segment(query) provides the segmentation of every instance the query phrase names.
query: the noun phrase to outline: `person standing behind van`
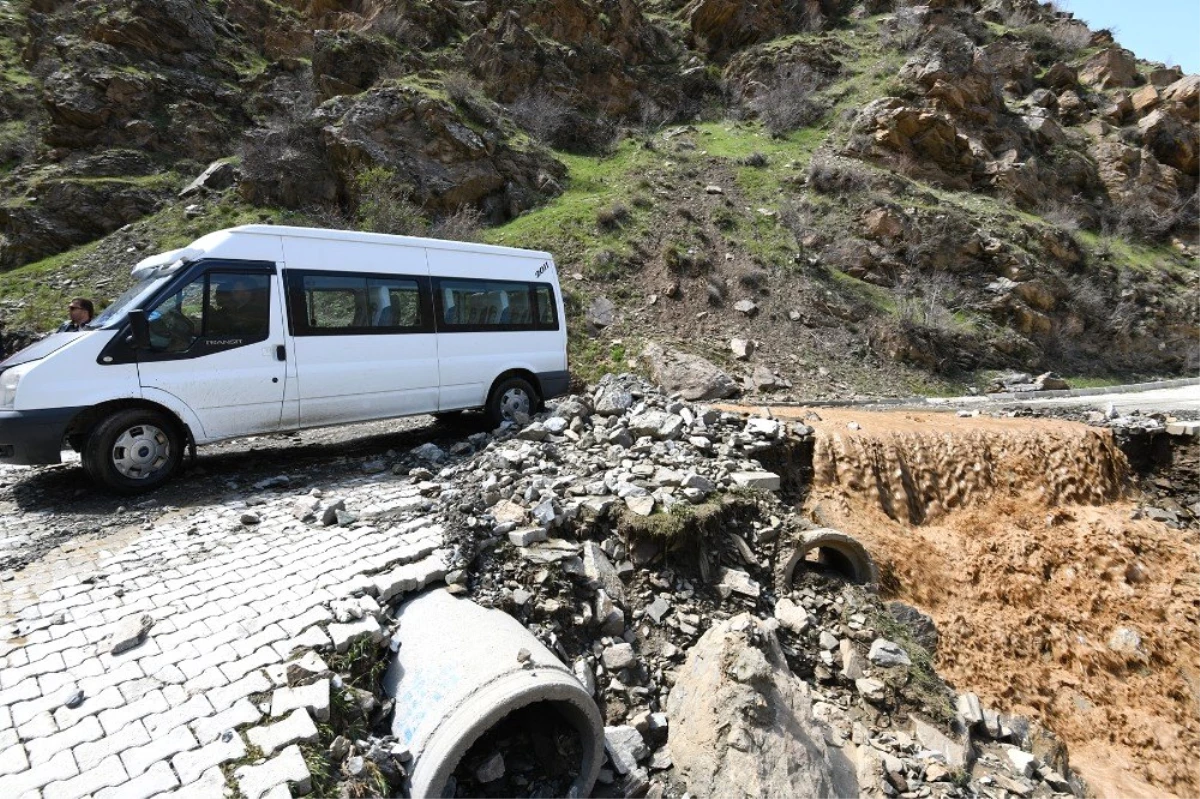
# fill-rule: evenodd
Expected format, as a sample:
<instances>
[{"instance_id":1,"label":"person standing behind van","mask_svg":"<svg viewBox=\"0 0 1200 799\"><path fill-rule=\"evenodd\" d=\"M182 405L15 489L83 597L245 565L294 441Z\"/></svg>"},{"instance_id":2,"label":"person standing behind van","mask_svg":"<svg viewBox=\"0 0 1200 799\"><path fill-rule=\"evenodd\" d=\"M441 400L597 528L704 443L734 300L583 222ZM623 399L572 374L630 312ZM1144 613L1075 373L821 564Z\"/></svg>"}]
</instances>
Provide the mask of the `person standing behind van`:
<instances>
[{"instance_id":1,"label":"person standing behind van","mask_svg":"<svg viewBox=\"0 0 1200 799\"><path fill-rule=\"evenodd\" d=\"M68 307L69 319L60 326L57 332L77 332L92 321L94 314L94 305L90 299L80 297L76 297L70 300Z\"/></svg>"}]
</instances>

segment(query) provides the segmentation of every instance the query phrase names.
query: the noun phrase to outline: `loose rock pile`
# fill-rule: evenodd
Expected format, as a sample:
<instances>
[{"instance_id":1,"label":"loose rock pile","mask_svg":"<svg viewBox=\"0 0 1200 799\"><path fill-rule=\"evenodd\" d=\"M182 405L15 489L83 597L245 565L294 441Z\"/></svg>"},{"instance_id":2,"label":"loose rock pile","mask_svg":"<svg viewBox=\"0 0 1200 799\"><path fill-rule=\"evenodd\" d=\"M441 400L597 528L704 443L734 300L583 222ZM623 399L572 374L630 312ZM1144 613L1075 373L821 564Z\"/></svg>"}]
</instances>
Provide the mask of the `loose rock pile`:
<instances>
[{"instance_id":1,"label":"loose rock pile","mask_svg":"<svg viewBox=\"0 0 1200 799\"><path fill-rule=\"evenodd\" d=\"M812 434L806 426L719 412L669 397L637 378L608 376L586 395L568 397L522 427L471 436L465 460L428 445L413 450L393 471L408 471L439 499L434 515L452 552L444 578L451 591L512 614L564 661L594 696L605 719L606 762L595 791L602 796L716 795L738 786L771 796L804 793L923 797L1079 794L1060 744L1026 720L996 716L970 695L955 697L930 666L937 631L914 608L883 606L872 592L808 562L790 585L772 585L773 567L806 523L777 496L781 479L761 466ZM503 755L531 733L516 727L485 736L462 762L454 778L458 796L535 792L546 778ZM552 735L534 745L547 763L571 756ZM354 752L387 751L387 738L359 738ZM808 764L789 773L769 773L779 758ZM346 522L355 509L341 507L330 521ZM343 747L342 773L350 773L350 750Z\"/></svg>"}]
</instances>

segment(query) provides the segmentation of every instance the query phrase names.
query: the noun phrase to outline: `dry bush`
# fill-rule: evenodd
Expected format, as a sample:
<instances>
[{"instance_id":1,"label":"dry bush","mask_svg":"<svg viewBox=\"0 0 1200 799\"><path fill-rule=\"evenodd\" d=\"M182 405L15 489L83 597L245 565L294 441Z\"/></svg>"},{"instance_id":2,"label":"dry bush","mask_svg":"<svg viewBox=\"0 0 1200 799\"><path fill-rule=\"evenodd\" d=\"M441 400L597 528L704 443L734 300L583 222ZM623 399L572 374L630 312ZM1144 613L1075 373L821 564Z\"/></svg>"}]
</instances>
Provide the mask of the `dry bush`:
<instances>
[{"instance_id":1,"label":"dry bush","mask_svg":"<svg viewBox=\"0 0 1200 799\"><path fill-rule=\"evenodd\" d=\"M750 265L738 267L734 271L734 276L737 282L742 286L748 289L759 291L766 288L770 280L770 276L769 272L762 268L757 266Z\"/></svg>"},{"instance_id":2,"label":"dry bush","mask_svg":"<svg viewBox=\"0 0 1200 799\"><path fill-rule=\"evenodd\" d=\"M616 122L602 114L590 116L576 110L569 103L546 90L532 90L525 93L508 107L514 120L536 140L550 147L576 152L601 153L608 151L616 140L619 130Z\"/></svg>"},{"instance_id":3,"label":"dry bush","mask_svg":"<svg viewBox=\"0 0 1200 799\"><path fill-rule=\"evenodd\" d=\"M629 217L629 209L620 202L617 202L597 210L596 219L597 225L601 230L610 231L617 229L627 221Z\"/></svg>"},{"instance_id":4,"label":"dry bush","mask_svg":"<svg viewBox=\"0 0 1200 799\"><path fill-rule=\"evenodd\" d=\"M892 290L896 305L897 316L901 320L921 327L942 330L952 329L952 309L958 302L959 288L952 277L942 272L922 273L913 269L907 269L901 272Z\"/></svg>"},{"instance_id":5,"label":"dry bush","mask_svg":"<svg viewBox=\"0 0 1200 799\"><path fill-rule=\"evenodd\" d=\"M1038 212L1045 220L1062 229L1071 232L1079 230L1083 225L1076 202L1068 203L1053 201L1046 203L1039 207Z\"/></svg>"},{"instance_id":6,"label":"dry bush","mask_svg":"<svg viewBox=\"0 0 1200 799\"><path fill-rule=\"evenodd\" d=\"M451 101L460 105L465 105L477 98L481 91L477 82L467 73L460 71L450 71L443 76L442 85Z\"/></svg>"},{"instance_id":7,"label":"dry bush","mask_svg":"<svg viewBox=\"0 0 1200 799\"><path fill-rule=\"evenodd\" d=\"M1160 241L1173 229L1190 219L1195 220L1195 198L1184 198L1172 208L1163 209L1156 199L1156 188L1149 185L1140 185L1128 191L1114 201L1105 219L1104 227L1126 238L1133 238L1151 242Z\"/></svg>"},{"instance_id":8,"label":"dry bush","mask_svg":"<svg viewBox=\"0 0 1200 799\"><path fill-rule=\"evenodd\" d=\"M740 165L756 168L764 168L768 166L769 162L767 156L760 152L756 151L738 161Z\"/></svg>"},{"instance_id":9,"label":"dry bush","mask_svg":"<svg viewBox=\"0 0 1200 799\"><path fill-rule=\"evenodd\" d=\"M433 43L428 32L416 24L397 8L386 8L376 15L371 22L370 29L398 44L419 50L430 47Z\"/></svg>"},{"instance_id":10,"label":"dry bush","mask_svg":"<svg viewBox=\"0 0 1200 799\"><path fill-rule=\"evenodd\" d=\"M327 164L317 125L311 118L311 105L303 93L292 96L292 102L280 104L281 110L261 127L246 132L240 147L243 192L250 201L265 205L279 205L289 208L299 208L333 199L332 177Z\"/></svg>"},{"instance_id":11,"label":"dry bush","mask_svg":"<svg viewBox=\"0 0 1200 799\"><path fill-rule=\"evenodd\" d=\"M429 226L419 207L410 200L412 188L392 171L382 167L373 167L357 173L354 184L357 193L356 216L360 230L399 235L425 235Z\"/></svg>"},{"instance_id":12,"label":"dry bush","mask_svg":"<svg viewBox=\"0 0 1200 799\"><path fill-rule=\"evenodd\" d=\"M1087 25L1077 21L1062 21L1050 27L1050 36L1059 47L1067 54L1073 54L1091 45L1092 34Z\"/></svg>"},{"instance_id":13,"label":"dry bush","mask_svg":"<svg viewBox=\"0 0 1200 799\"><path fill-rule=\"evenodd\" d=\"M435 238L467 242L481 242L484 219L482 212L473 206L463 206L450 214L441 217L434 222L430 229L429 235Z\"/></svg>"},{"instance_id":14,"label":"dry bush","mask_svg":"<svg viewBox=\"0 0 1200 799\"><path fill-rule=\"evenodd\" d=\"M1111 305L1103 290L1093 282L1087 281L1079 281L1073 286L1069 304L1069 308L1083 318L1085 322L1096 323L1104 322L1109 318L1111 311Z\"/></svg>"},{"instance_id":15,"label":"dry bush","mask_svg":"<svg viewBox=\"0 0 1200 799\"><path fill-rule=\"evenodd\" d=\"M794 130L811 125L820 119L828 111L829 103L817 95L820 84L819 77L805 65L796 65L777 77L773 84L756 96L750 103L750 107L758 116L770 134L775 137L781 137Z\"/></svg>"},{"instance_id":16,"label":"dry bush","mask_svg":"<svg viewBox=\"0 0 1200 799\"><path fill-rule=\"evenodd\" d=\"M548 146L554 146L566 125L572 110L569 104L549 91L541 90L530 90L518 97L509 107L510 112L519 125L538 141Z\"/></svg>"},{"instance_id":17,"label":"dry bush","mask_svg":"<svg viewBox=\"0 0 1200 799\"><path fill-rule=\"evenodd\" d=\"M791 232L798 242L808 234L816 231L817 227L815 223L816 217L811 206L803 201L799 203L788 201L779 210L779 221L787 230Z\"/></svg>"},{"instance_id":18,"label":"dry bush","mask_svg":"<svg viewBox=\"0 0 1200 799\"><path fill-rule=\"evenodd\" d=\"M814 156L810 162L807 179L809 187L823 194L862 192L871 186L871 172L857 163L820 156Z\"/></svg>"}]
</instances>

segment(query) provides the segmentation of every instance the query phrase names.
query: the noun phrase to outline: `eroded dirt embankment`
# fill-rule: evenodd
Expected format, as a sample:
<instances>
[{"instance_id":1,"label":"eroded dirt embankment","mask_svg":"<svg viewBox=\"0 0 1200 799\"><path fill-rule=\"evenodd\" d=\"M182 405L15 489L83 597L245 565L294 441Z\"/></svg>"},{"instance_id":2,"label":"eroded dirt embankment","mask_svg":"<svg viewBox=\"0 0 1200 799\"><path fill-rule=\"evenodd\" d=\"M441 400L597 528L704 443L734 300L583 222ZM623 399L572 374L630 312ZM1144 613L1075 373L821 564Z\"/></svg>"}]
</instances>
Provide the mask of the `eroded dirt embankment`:
<instances>
[{"instance_id":1,"label":"eroded dirt embankment","mask_svg":"<svg viewBox=\"0 0 1200 799\"><path fill-rule=\"evenodd\" d=\"M860 537L882 566L887 591L926 610L937 620L941 637L936 667L961 691L972 690L999 709L1042 719L1070 745L1071 762L1099 796L1193 796L1200 792L1196 763L1200 762L1200 649L1197 644L1200 600L1197 533L1134 517L1135 504L1126 489L1126 462L1107 432L1059 420L958 418L945 414L877 414L821 409L813 465L814 477L806 508L821 522Z\"/></svg>"}]
</instances>

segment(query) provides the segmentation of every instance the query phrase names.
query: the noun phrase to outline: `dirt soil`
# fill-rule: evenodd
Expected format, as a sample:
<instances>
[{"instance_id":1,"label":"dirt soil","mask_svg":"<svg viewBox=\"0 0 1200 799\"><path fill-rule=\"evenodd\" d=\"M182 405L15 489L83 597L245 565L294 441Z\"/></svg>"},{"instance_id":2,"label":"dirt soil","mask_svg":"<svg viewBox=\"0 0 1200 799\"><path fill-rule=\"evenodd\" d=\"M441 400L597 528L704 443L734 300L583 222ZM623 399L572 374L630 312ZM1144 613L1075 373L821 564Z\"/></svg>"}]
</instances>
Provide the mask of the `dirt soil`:
<instances>
[{"instance_id":1,"label":"dirt soil","mask_svg":"<svg viewBox=\"0 0 1200 799\"><path fill-rule=\"evenodd\" d=\"M1200 541L1195 530L1176 530L1136 515L1126 462L1107 431L1056 419L959 418L947 413L882 413L820 408L818 421L803 409L775 410L775 415L802 418L817 429L813 485L805 505L813 520L858 536L881 564L886 592L933 615L941 635L936 667L959 691L974 691L993 708L1042 720L1069 744L1071 764L1101 797L1196 796L1200 791L1200 647L1196 641L1200 622Z\"/></svg>"}]
</instances>

